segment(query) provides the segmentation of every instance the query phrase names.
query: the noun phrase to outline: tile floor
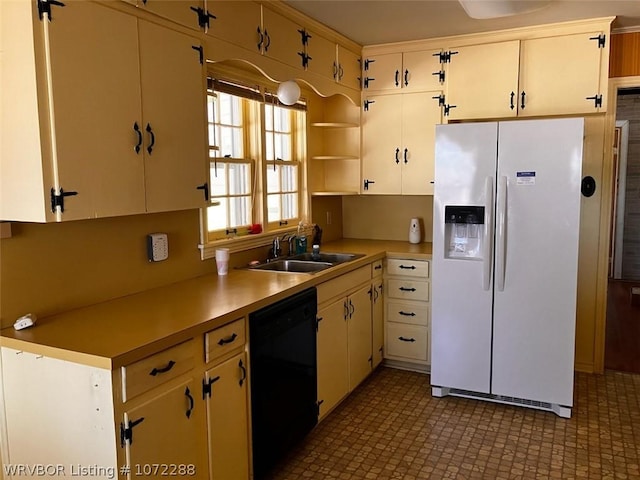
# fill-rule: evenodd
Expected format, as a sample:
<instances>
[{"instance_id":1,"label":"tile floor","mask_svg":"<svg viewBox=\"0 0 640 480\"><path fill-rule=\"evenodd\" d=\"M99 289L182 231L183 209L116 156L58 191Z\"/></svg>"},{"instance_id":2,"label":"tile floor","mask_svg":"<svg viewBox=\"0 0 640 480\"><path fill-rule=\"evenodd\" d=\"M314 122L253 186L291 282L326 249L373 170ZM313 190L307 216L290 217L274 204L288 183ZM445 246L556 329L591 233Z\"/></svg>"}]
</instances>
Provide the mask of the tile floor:
<instances>
[{"instance_id":1,"label":"tile floor","mask_svg":"<svg viewBox=\"0 0 640 480\"><path fill-rule=\"evenodd\" d=\"M430 397L429 376L416 373L381 367L319 425L310 434L299 448L274 470L271 480L326 479L535 479L640 479L640 376L609 371L603 375L576 374L574 414L569 420L559 418L555 414L524 408L451 397L440 399Z\"/></svg>"}]
</instances>

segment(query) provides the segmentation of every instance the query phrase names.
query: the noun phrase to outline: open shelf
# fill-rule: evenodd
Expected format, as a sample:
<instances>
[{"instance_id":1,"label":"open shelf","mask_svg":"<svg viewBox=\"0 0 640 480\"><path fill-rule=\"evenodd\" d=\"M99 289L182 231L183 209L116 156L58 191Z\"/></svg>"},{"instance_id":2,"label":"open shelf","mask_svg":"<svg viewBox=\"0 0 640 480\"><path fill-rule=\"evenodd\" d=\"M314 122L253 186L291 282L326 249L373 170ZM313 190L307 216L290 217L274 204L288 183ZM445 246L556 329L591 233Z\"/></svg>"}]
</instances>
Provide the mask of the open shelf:
<instances>
[{"instance_id":1,"label":"open shelf","mask_svg":"<svg viewBox=\"0 0 640 480\"><path fill-rule=\"evenodd\" d=\"M357 160L360 158L356 156L346 155L318 155L320 156L316 156L310 157L314 160Z\"/></svg>"},{"instance_id":2,"label":"open shelf","mask_svg":"<svg viewBox=\"0 0 640 480\"><path fill-rule=\"evenodd\" d=\"M339 122L317 122L310 124L314 127L325 128L355 128L359 127L359 124L355 123Z\"/></svg>"}]
</instances>

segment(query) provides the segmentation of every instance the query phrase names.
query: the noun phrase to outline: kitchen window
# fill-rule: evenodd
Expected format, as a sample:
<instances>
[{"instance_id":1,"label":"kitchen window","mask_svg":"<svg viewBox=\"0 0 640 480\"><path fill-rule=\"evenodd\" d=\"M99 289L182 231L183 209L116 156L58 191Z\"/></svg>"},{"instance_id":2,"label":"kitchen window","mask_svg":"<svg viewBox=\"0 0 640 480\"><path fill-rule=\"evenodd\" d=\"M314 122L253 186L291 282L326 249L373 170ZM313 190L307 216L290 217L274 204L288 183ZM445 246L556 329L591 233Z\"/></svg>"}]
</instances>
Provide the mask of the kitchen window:
<instances>
[{"instance_id":1,"label":"kitchen window","mask_svg":"<svg viewBox=\"0 0 640 480\"><path fill-rule=\"evenodd\" d=\"M207 244L213 247L221 243L248 243L247 248L269 243L274 233L296 227L304 214L302 178L306 148L306 109L303 103L288 107L279 103L276 96L263 86L249 86L238 83L209 78L207 100L210 175L210 205L201 215L204 258L210 258L212 251L207 254ZM254 224L261 224L263 235L247 235L254 232ZM243 250L242 246L231 249Z\"/></svg>"}]
</instances>

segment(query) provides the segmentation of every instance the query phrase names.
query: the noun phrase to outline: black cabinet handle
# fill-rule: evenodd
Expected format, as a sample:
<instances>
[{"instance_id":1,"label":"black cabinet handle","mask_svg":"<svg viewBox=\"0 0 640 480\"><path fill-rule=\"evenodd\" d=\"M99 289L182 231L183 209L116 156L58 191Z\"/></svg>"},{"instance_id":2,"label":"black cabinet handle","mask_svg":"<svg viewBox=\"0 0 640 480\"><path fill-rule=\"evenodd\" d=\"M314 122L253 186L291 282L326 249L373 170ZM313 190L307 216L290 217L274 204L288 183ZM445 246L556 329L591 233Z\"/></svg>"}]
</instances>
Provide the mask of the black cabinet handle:
<instances>
[{"instance_id":1,"label":"black cabinet handle","mask_svg":"<svg viewBox=\"0 0 640 480\"><path fill-rule=\"evenodd\" d=\"M192 411L194 407L194 401L193 396L192 396L188 387L186 387L185 391L185 395L189 401L189 408L185 411L187 418L190 418Z\"/></svg>"},{"instance_id":2,"label":"black cabinet handle","mask_svg":"<svg viewBox=\"0 0 640 480\"><path fill-rule=\"evenodd\" d=\"M161 368L154 368L148 373L152 376L155 376L159 374L168 372L169 371L173 368L176 363L175 361L171 360L170 360L166 366Z\"/></svg>"},{"instance_id":3,"label":"black cabinet handle","mask_svg":"<svg viewBox=\"0 0 640 480\"><path fill-rule=\"evenodd\" d=\"M208 184L206 181L205 183L196 187L197 189L202 190L203 190L205 201L209 201L209 189Z\"/></svg>"},{"instance_id":4,"label":"black cabinet handle","mask_svg":"<svg viewBox=\"0 0 640 480\"><path fill-rule=\"evenodd\" d=\"M521 94L521 106L520 104L521 109L524 109L525 107L525 99L526 95L525 91L522 91Z\"/></svg>"},{"instance_id":5,"label":"black cabinet handle","mask_svg":"<svg viewBox=\"0 0 640 480\"><path fill-rule=\"evenodd\" d=\"M137 155L140 151L143 140L142 135L142 133L137 123L138 122L134 122L133 130L137 133L138 138L138 142L135 146L134 149Z\"/></svg>"},{"instance_id":6,"label":"black cabinet handle","mask_svg":"<svg viewBox=\"0 0 640 480\"><path fill-rule=\"evenodd\" d=\"M399 290L403 291L414 292L416 291L416 288L409 288L403 287L399 287Z\"/></svg>"},{"instance_id":7,"label":"black cabinet handle","mask_svg":"<svg viewBox=\"0 0 640 480\"><path fill-rule=\"evenodd\" d=\"M512 91L510 95L510 109L512 109L512 111L515 107L514 102L515 93Z\"/></svg>"},{"instance_id":8,"label":"black cabinet handle","mask_svg":"<svg viewBox=\"0 0 640 480\"><path fill-rule=\"evenodd\" d=\"M153 148L155 144L155 135L152 130L152 128L149 123L148 123L146 127L146 131L149 133L150 137L150 142L147 148L148 153L151 154L153 150Z\"/></svg>"},{"instance_id":9,"label":"black cabinet handle","mask_svg":"<svg viewBox=\"0 0 640 480\"><path fill-rule=\"evenodd\" d=\"M261 51L262 49L262 45L264 41L264 35L261 30L259 25L257 28L257 33L258 33L260 37L259 41L257 45L258 50Z\"/></svg>"},{"instance_id":10,"label":"black cabinet handle","mask_svg":"<svg viewBox=\"0 0 640 480\"><path fill-rule=\"evenodd\" d=\"M409 73L407 68L404 73L404 85L407 86L408 86L408 75Z\"/></svg>"},{"instance_id":11,"label":"black cabinet handle","mask_svg":"<svg viewBox=\"0 0 640 480\"><path fill-rule=\"evenodd\" d=\"M406 269L415 270L416 268L417 267L413 265L409 266L401 265L398 267L401 269Z\"/></svg>"},{"instance_id":12,"label":"black cabinet handle","mask_svg":"<svg viewBox=\"0 0 640 480\"><path fill-rule=\"evenodd\" d=\"M413 312L409 312L409 313L403 311L399 311L399 314L403 316L410 316L412 317L417 315Z\"/></svg>"},{"instance_id":13,"label":"black cabinet handle","mask_svg":"<svg viewBox=\"0 0 640 480\"><path fill-rule=\"evenodd\" d=\"M408 338L408 339L401 336L397 338L400 340L406 342L415 342L415 339L413 338Z\"/></svg>"},{"instance_id":14,"label":"black cabinet handle","mask_svg":"<svg viewBox=\"0 0 640 480\"><path fill-rule=\"evenodd\" d=\"M382 269L382 265L378 264L380 265L377 265L373 268L376 270Z\"/></svg>"},{"instance_id":15,"label":"black cabinet handle","mask_svg":"<svg viewBox=\"0 0 640 480\"><path fill-rule=\"evenodd\" d=\"M395 75L395 85L396 87L399 86L399 70L396 70Z\"/></svg>"},{"instance_id":16,"label":"black cabinet handle","mask_svg":"<svg viewBox=\"0 0 640 480\"><path fill-rule=\"evenodd\" d=\"M333 77L336 81L338 78L338 66L336 62L334 60L333 65Z\"/></svg>"},{"instance_id":17,"label":"black cabinet handle","mask_svg":"<svg viewBox=\"0 0 640 480\"><path fill-rule=\"evenodd\" d=\"M345 299L344 306L344 319L347 320L349 315L349 310L347 301Z\"/></svg>"},{"instance_id":18,"label":"black cabinet handle","mask_svg":"<svg viewBox=\"0 0 640 480\"><path fill-rule=\"evenodd\" d=\"M244 382L247 377L247 373L246 368L243 363L242 360L239 360L239 365L238 365L242 373L242 377L239 381L239 385L242 387Z\"/></svg>"},{"instance_id":19,"label":"black cabinet handle","mask_svg":"<svg viewBox=\"0 0 640 480\"><path fill-rule=\"evenodd\" d=\"M226 338L221 338L218 343L218 345L222 346L226 344L229 344L236 340L237 336L237 334L233 333L232 335Z\"/></svg>"},{"instance_id":20,"label":"black cabinet handle","mask_svg":"<svg viewBox=\"0 0 640 480\"><path fill-rule=\"evenodd\" d=\"M408 150L406 147L404 150L404 163L407 164L408 162L407 156L408 152Z\"/></svg>"},{"instance_id":21,"label":"black cabinet handle","mask_svg":"<svg viewBox=\"0 0 640 480\"><path fill-rule=\"evenodd\" d=\"M271 40L267 30L265 28L264 32L265 38L266 36L267 41L266 45L264 47L264 51L267 52L271 42Z\"/></svg>"},{"instance_id":22,"label":"black cabinet handle","mask_svg":"<svg viewBox=\"0 0 640 480\"><path fill-rule=\"evenodd\" d=\"M350 299L349 301L349 315L350 319L352 317L355 310L355 308Z\"/></svg>"},{"instance_id":23,"label":"black cabinet handle","mask_svg":"<svg viewBox=\"0 0 640 480\"><path fill-rule=\"evenodd\" d=\"M396 164L399 164L400 160L399 159L399 155L400 149L398 148L396 148L395 155L395 160Z\"/></svg>"},{"instance_id":24,"label":"black cabinet handle","mask_svg":"<svg viewBox=\"0 0 640 480\"><path fill-rule=\"evenodd\" d=\"M338 67L339 70L338 75L338 79L341 80L342 80L344 72L343 68L341 64L339 64Z\"/></svg>"}]
</instances>

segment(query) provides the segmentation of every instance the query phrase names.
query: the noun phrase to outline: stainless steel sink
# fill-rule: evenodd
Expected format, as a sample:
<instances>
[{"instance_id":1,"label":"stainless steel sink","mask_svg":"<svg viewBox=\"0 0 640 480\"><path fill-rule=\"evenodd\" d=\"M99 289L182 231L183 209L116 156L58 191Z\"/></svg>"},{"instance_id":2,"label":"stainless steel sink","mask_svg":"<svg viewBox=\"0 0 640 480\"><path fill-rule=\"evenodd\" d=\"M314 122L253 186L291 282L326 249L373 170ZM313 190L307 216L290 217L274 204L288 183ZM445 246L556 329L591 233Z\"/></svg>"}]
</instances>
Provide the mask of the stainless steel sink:
<instances>
[{"instance_id":1,"label":"stainless steel sink","mask_svg":"<svg viewBox=\"0 0 640 480\"><path fill-rule=\"evenodd\" d=\"M335 265L351 261L355 259L363 257L366 254L338 253L333 253L321 252L317 254L307 253L298 254L288 258L294 260L308 261L316 263L319 262L326 262Z\"/></svg>"},{"instance_id":2,"label":"stainless steel sink","mask_svg":"<svg viewBox=\"0 0 640 480\"><path fill-rule=\"evenodd\" d=\"M299 273L314 273L331 267L334 265L328 262L314 261L308 261L292 259L284 259L280 260L276 260L250 267L251 270Z\"/></svg>"}]
</instances>

